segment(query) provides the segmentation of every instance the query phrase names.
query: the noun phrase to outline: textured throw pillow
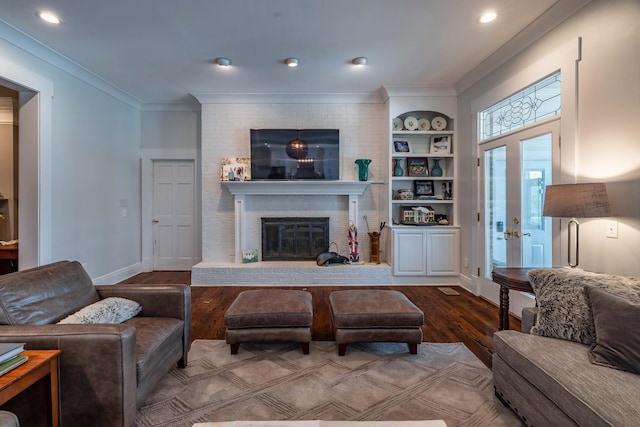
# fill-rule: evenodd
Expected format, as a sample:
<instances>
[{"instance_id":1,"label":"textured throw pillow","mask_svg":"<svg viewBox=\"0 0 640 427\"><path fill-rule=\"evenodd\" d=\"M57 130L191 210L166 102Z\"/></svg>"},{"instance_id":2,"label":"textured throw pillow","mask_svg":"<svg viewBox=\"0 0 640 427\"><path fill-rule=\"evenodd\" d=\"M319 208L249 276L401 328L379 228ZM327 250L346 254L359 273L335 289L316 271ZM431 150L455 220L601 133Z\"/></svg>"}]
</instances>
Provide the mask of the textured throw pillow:
<instances>
[{"instance_id":1,"label":"textured throw pillow","mask_svg":"<svg viewBox=\"0 0 640 427\"><path fill-rule=\"evenodd\" d=\"M588 302L592 310L595 329L595 341L590 348L590 359L592 363L630 372L640 375L640 303L630 303L627 299L612 294L592 286L585 287Z\"/></svg>"},{"instance_id":2,"label":"textured throw pillow","mask_svg":"<svg viewBox=\"0 0 640 427\"><path fill-rule=\"evenodd\" d=\"M58 322L60 324L83 324L87 323L94 324L102 323L104 324L111 323L109 324L121 323L137 315L142 310L141 306L137 302L123 298L117 297L109 297L87 306L75 313L70 315Z\"/></svg>"},{"instance_id":3,"label":"textured throw pillow","mask_svg":"<svg viewBox=\"0 0 640 427\"><path fill-rule=\"evenodd\" d=\"M534 291L539 309L535 324L531 330L532 334L569 340L590 345L594 340L594 325L591 311L587 303L584 290L585 286L594 286L625 298L630 301L640 303L640 279L636 278L593 273L578 269L560 268L547 268L543 269L533 269L528 272L528 277Z\"/></svg>"}]
</instances>

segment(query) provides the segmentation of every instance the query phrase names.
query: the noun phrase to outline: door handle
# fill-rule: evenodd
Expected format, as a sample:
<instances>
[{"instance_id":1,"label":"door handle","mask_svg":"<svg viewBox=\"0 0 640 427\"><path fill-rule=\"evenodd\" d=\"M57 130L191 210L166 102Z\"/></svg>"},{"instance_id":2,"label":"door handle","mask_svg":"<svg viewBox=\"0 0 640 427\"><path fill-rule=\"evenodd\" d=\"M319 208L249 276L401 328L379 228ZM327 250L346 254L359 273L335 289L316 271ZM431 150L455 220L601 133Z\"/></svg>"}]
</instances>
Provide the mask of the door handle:
<instances>
[{"instance_id":1,"label":"door handle","mask_svg":"<svg viewBox=\"0 0 640 427\"><path fill-rule=\"evenodd\" d=\"M507 230L503 232L504 238L504 240L508 240L508 237L512 235L512 232L508 230Z\"/></svg>"},{"instance_id":2,"label":"door handle","mask_svg":"<svg viewBox=\"0 0 640 427\"><path fill-rule=\"evenodd\" d=\"M523 236L531 236L531 233L523 233Z\"/></svg>"},{"instance_id":3,"label":"door handle","mask_svg":"<svg viewBox=\"0 0 640 427\"><path fill-rule=\"evenodd\" d=\"M155 217L152 221L154 222L152 223L159 223L159 220L156 218Z\"/></svg>"},{"instance_id":4,"label":"door handle","mask_svg":"<svg viewBox=\"0 0 640 427\"><path fill-rule=\"evenodd\" d=\"M513 231L512 234L514 238L520 238L520 235L518 231Z\"/></svg>"}]
</instances>

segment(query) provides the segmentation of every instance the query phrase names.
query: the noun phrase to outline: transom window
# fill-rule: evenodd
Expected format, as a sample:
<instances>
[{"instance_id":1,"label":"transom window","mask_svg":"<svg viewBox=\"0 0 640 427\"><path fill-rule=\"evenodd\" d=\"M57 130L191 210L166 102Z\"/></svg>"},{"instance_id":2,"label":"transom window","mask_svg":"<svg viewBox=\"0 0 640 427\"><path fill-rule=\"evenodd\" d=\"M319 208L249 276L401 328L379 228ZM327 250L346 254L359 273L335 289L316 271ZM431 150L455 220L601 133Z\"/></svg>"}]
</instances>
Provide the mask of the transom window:
<instances>
[{"instance_id":1,"label":"transom window","mask_svg":"<svg viewBox=\"0 0 640 427\"><path fill-rule=\"evenodd\" d=\"M561 75L559 71L554 74L537 82L484 110L479 113L479 130L480 142L489 139L561 114Z\"/></svg>"}]
</instances>

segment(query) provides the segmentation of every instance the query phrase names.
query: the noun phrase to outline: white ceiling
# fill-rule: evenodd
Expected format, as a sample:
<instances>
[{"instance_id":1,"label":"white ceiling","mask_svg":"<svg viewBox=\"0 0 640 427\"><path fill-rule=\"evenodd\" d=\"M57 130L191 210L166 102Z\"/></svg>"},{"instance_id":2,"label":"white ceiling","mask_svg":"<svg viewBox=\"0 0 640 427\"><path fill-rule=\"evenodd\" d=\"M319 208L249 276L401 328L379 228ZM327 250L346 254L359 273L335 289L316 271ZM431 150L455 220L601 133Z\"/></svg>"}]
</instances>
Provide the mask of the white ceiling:
<instances>
[{"instance_id":1,"label":"white ceiling","mask_svg":"<svg viewBox=\"0 0 640 427\"><path fill-rule=\"evenodd\" d=\"M193 102L191 94L364 94L377 92L382 86L453 88L467 81L488 56L494 61L513 53L564 19L589 0L180 0L0 0L0 19L84 68L142 103ZM44 23L37 18L36 12L45 9L53 11L64 21L59 27ZM499 13L498 20L484 27L475 21L481 13L492 8ZM228 57L233 65L227 69L212 65L215 57ZM283 65L287 56L300 58L300 66L294 70ZM353 67L351 59L365 55L370 61L366 67Z\"/></svg>"}]
</instances>

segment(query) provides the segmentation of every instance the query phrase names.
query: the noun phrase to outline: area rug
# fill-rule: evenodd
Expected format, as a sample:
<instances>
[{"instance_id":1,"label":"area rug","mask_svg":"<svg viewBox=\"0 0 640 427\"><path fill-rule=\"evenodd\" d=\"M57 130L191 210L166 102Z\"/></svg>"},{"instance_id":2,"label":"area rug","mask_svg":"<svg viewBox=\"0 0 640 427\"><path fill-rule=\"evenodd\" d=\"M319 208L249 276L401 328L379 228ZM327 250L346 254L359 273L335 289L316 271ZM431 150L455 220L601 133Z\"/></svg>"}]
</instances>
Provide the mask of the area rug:
<instances>
[{"instance_id":1,"label":"area rug","mask_svg":"<svg viewBox=\"0 0 640 427\"><path fill-rule=\"evenodd\" d=\"M409 355L406 344L388 343L350 344L345 356L339 357L336 342L311 342L309 355L303 355L299 344L277 343L241 344L238 355L231 355L227 344L222 340L195 340L189 355L189 363L186 369L172 369L147 400L147 405L141 408L133 425L137 427L191 426L195 423L241 420L341 420L367 421L388 420L444 420L448 426L521 426L519 420L494 397L491 371L461 343L445 344L424 343L418 346L418 355Z\"/></svg>"}]
</instances>

